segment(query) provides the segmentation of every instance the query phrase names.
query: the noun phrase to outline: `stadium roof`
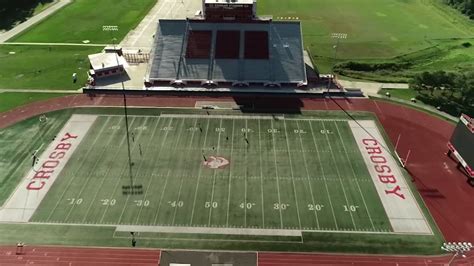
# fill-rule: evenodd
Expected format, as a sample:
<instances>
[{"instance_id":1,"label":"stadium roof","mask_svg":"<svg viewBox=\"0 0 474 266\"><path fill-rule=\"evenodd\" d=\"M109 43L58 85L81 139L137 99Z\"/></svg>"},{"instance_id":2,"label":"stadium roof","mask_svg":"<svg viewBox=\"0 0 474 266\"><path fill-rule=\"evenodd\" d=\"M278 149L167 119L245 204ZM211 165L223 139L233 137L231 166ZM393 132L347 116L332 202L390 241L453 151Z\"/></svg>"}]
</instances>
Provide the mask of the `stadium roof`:
<instances>
[{"instance_id":1,"label":"stadium roof","mask_svg":"<svg viewBox=\"0 0 474 266\"><path fill-rule=\"evenodd\" d=\"M162 81L185 81L245 83L254 83L278 85L283 84L305 85L307 83L303 53L303 47L300 23L296 21L280 21L231 22L211 23L201 20L160 20L158 29L155 39L148 76L149 82Z\"/></svg>"}]
</instances>

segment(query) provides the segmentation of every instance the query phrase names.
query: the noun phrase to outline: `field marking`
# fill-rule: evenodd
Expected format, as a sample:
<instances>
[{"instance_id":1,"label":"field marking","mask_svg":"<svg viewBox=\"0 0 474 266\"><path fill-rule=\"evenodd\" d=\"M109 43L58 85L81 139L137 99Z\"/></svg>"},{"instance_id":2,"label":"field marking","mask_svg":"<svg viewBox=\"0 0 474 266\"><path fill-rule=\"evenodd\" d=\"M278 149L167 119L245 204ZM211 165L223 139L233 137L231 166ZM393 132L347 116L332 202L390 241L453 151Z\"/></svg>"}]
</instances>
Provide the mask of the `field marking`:
<instances>
[{"instance_id":1,"label":"field marking","mask_svg":"<svg viewBox=\"0 0 474 266\"><path fill-rule=\"evenodd\" d=\"M304 164L307 177L307 179L309 186L310 193L313 205L314 207L316 204L314 197L311 180L309 172L307 165L305 153L302 153L303 159ZM314 209L314 214L316 221L318 230L320 227L317 211L318 210ZM300 145L303 150L303 143L302 139L301 134L297 134L299 135ZM296 121L296 124L299 131L300 129L300 127L298 121Z\"/></svg>"},{"instance_id":2,"label":"field marking","mask_svg":"<svg viewBox=\"0 0 474 266\"><path fill-rule=\"evenodd\" d=\"M260 120L258 120L258 130L259 148L259 152L260 172L260 176L261 194L261 199L262 205L261 209L262 213L262 227L265 227L265 223L264 204L264 198L263 179L263 171L262 167L263 163L262 159L261 138L261 129Z\"/></svg>"},{"instance_id":3,"label":"field marking","mask_svg":"<svg viewBox=\"0 0 474 266\"><path fill-rule=\"evenodd\" d=\"M275 148L276 148L274 136L274 134L270 134L272 135L272 144L274 152L274 159L275 171L277 187L278 203L279 204L281 204L280 190L279 187L279 178L277 164ZM281 228L285 227L283 225L282 212L281 208L278 208L280 216ZM274 128L273 125L273 120L271 120L271 125L272 129Z\"/></svg>"},{"instance_id":4,"label":"field marking","mask_svg":"<svg viewBox=\"0 0 474 266\"><path fill-rule=\"evenodd\" d=\"M50 220L56 209L63 200L64 196L68 190L70 186L77 176L75 174L77 171L83 167L85 162L89 155L92 151L95 146L95 144L99 138L100 135L102 131L106 128L106 123L107 125L109 120L107 120L102 126L92 143L87 149L86 154L84 157L75 169L75 171L66 171L63 178L69 177L68 173L72 173L74 174L73 177L71 177L66 187L61 194L60 198L57 201L55 205L48 216L46 220Z\"/></svg>"},{"instance_id":5,"label":"field marking","mask_svg":"<svg viewBox=\"0 0 474 266\"><path fill-rule=\"evenodd\" d=\"M106 172L103 177L101 182L99 188L94 195L94 196L86 212L82 221L84 223L87 218L87 217L89 214L91 208L96 200L97 196L101 190L102 187L105 182L107 176L111 170L113 168L108 168ZM110 139L112 139L111 137Z\"/></svg>"},{"instance_id":6,"label":"field marking","mask_svg":"<svg viewBox=\"0 0 474 266\"><path fill-rule=\"evenodd\" d=\"M52 124L43 132L41 132L40 127L45 126L43 125L38 124L38 128L32 139L36 139L39 134L40 140L42 145L45 143L44 136L45 136L53 129L55 129L61 125L60 119L54 119ZM21 140L17 140L19 141L14 141L16 144L16 142L20 142L26 146L18 145L14 145L20 148L16 148L17 152L10 158L15 158L21 154L26 152L26 155L24 157L20 158L20 160L24 160L28 158L30 153L28 150L29 146L36 143L37 141L32 142L34 143L29 143L25 141ZM9 174L7 175L13 176L19 171L23 168L21 167L14 167L14 169L10 169L7 173ZM8 201L13 195L13 192L4 202L0 207L1 207L5 206ZM15 189L12 191L16 191L19 187L21 183L19 183ZM7 129L2 129L1 134L2 132L1 137ZM58 128L58 133L62 129ZM12 143L9 141L4 141L10 143ZM9 172L13 170L13 172Z\"/></svg>"},{"instance_id":7,"label":"field marking","mask_svg":"<svg viewBox=\"0 0 474 266\"><path fill-rule=\"evenodd\" d=\"M247 171L245 171L244 188L244 227L247 227L247 207L246 209L247 201ZM246 141L247 145L245 151L245 158L246 166L248 163L248 151L249 145L247 141L248 141L248 132L246 131L245 130L244 134ZM248 126L248 121L249 120L245 119L245 127L247 130Z\"/></svg>"},{"instance_id":8,"label":"field marking","mask_svg":"<svg viewBox=\"0 0 474 266\"><path fill-rule=\"evenodd\" d=\"M171 170L168 170L166 175L165 182L160 197L159 203L157 207L155 215L154 214L153 224L156 224L158 217L160 213L161 208L163 201L163 199L168 182L169 177L171 172ZM163 146L168 135L170 131L168 130L166 130L165 135L162 139L160 146L161 147L159 152L158 155L160 155L163 149ZM170 127L173 120L173 118L171 118L169 122L167 127L169 128ZM150 176L150 178L153 178L153 175L155 171L157 168L155 168ZM183 120L183 126L184 124L184 118Z\"/></svg>"},{"instance_id":9,"label":"field marking","mask_svg":"<svg viewBox=\"0 0 474 266\"><path fill-rule=\"evenodd\" d=\"M156 224L156 220L157 220L162 203L165 192L167 185L171 170L168 170L166 175L165 182L165 183L162 189L160 197L159 202L156 213L154 217L153 223L151 224Z\"/></svg>"},{"instance_id":10,"label":"field marking","mask_svg":"<svg viewBox=\"0 0 474 266\"><path fill-rule=\"evenodd\" d=\"M156 224L157 219L160 214L161 206L165 192L165 189L163 189L160 199L160 202L158 206L158 209L153 220L153 224ZM182 123L180 127L179 124L179 120L177 129L179 129L178 137L175 141L176 144L178 144L180 139L181 139L182 132L185 131L184 126L186 119L182 119ZM161 144L160 151L158 152L157 159L159 154L160 155L163 150L163 146L165 142L165 141L168 137L168 132L169 134L170 130L166 130L165 137L162 139ZM165 188L168 182L168 178L171 171L172 170L169 170L167 176L166 175ZM151 175L150 174L150 179L153 178L155 170L154 169ZM168 125L168 128L171 127L171 122L173 119L172 117ZM184 178L185 177L181 178L181 185ZM181 186L180 188L180 194L181 192ZM178 197L179 199L179 194ZM177 209L176 207L175 210Z\"/></svg>"},{"instance_id":11,"label":"field marking","mask_svg":"<svg viewBox=\"0 0 474 266\"><path fill-rule=\"evenodd\" d=\"M202 171L202 165L199 169L197 183L195 191L194 196L193 206L190 220L190 224L191 226L193 221L195 208L196 202L198 189L199 187L199 183ZM206 131L203 144L202 146L203 148L206 144L210 121L209 117L207 120L207 122Z\"/></svg>"},{"instance_id":12,"label":"field marking","mask_svg":"<svg viewBox=\"0 0 474 266\"><path fill-rule=\"evenodd\" d=\"M84 190L88 185L89 182L94 174L94 171L101 161L102 160L98 159L94 162L93 166L88 168L88 171L87 176L85 182L82 182L82 184L81 188L78 193L75 194L74 198L81 198L81 196ZM104 153L107 154L106 151L110 151L109 149L111 142L113 138L108 138L106 146L105 144L105 148L100 151L100 155L99 158L104 158ZM67 221L73 210L76 205L72 204L69 209L68 213L64 219L64 221ZM117 150L119 150L121 146L122 146L125 139L124 135L122 139L119 143ZM117 152L111 157L113 158L109 161L114 161L117 156L118 156L118 152Z\"/></svg>"},{"instance_id":13,"label":"field marking","mask_svg":"<svg viewBox=\"0 0 474 266\"><path fill-rule=\"evenodd\" d=\"M405 177L391 153L390 150L386 149L387 145L377 126L373 120L361 120L356 122L350 121L348 122L373 182L386 213L392 227L393 231L401 233L433 235L433 231L406 181ZM381 174L376 167L386 166Z\"/></svg>"},{"instance_id":14,"label":"field marking","mask_svg":"<svg viewBox=\"0 0 474 266\"><path fill-rule=\"evenodd\" d=\"M143 196L143 200L145 201L147 197L149 189L150 186L153 180L153 176L154 175L150 174L150 179L149 179L147 187L145 191L145 195ZM153 140L156 133L156 131L161 121L161 117L159 117L154 128L151 136L150 139ZM144 206L144 204L143 203L140 207L135 223L136 224L138 223L140 216ZM151 145L147 145L146 149L145 147L145 151L143 154L146 158L146 155L152 146Z\"/></svg>"},{"instance_id":15,"label":"field marking","mask_svg":"<svg viewBox=\"0 0 474 266\"><path fill-rule=\"evenodd\" d=\"M355 183L356 183L358 190L362 198L363 203L365 208L373 230L375 230L375 226L371 216L367 205L365 199L358 181L357 176L354 169L352 162L354 161L350 160L347 150L347 149L345 145L338 127L337 122L334 122L336 129L338 133L339 138L342 144L346 157L351 168Z\"/></svg>"},{"instance_id":16,"label":"field marking","mask_svg":"<svg viewBox=\"0 0 474 266\"><path fill-rule=\"evenodd\" d=\"M176 201L177 202L179 202L181 196L182 186L184 181L184 177L182 177L181 180L180 186L178 191L178 195ZM174 224L175 222L176 215L178 210L177 206L175 209L174 207L174 212L172 222L171 224ZM194 137L195 131L193 131L191 137L189 146L193 144L192 143ZM178 136L178 140L175 142L179 143L180 136L182 131L186 131L185 130L186 129L181 130ZM196 127L197 121L197 119L196 118L193 127Z\"/></svg>"},{"instance_id":17,"label":"field marking","mask_svg":"<svg viewBox=\"0 0 474 266\"><path fill-rule=\"evenodd\" d=\"M228 190L227 211L226 216L226 226L228 226L229 222L230 201L231 190L232 176L232 166L234 165L231 165L229 171L229 176L228 183L229 181ZM230 158L232 158L233 150L234 142L233 144L234 138L234 132L235 124L235 120L232 120L232 130L231 143L231 147Z\"/></svg>"},{"instance_id":18,"label":"field marking","mask_svg":"<svg viewBox=\"0 0 474 266\"><path fill-rule=\"evenodd\" d=\"M275 117L282 120L285 117L282 115L278 116L266 115L217 115L211 114L207 115L203 114L204 115L198 114L161 114L160 116L164 117L181 118L192 118L223 119L260 119L273 120L276 118Z\"/></svg>"},{"instance_id":19,"label":"field marking","mask_svg":"<svg viewBox=\"0 0 474 266\"><path fill-rule=\"evenodd\" d=\"M336 229L339 229L332 202L328 187L326 180L323 164L322 165L321 159L316 141L315 137L314 132L311 121L308 121L308 122L310 126L313 142L314 145L317 151L318 162L319 162L323 176L324 180L324 183L326 191L331 209Z\"/></svg>"},{"instance_id":20,"label":"field marking","mask_svg":"<svg viewBox=\"0 0 474 266\"><path fill-rule=\"evenodd\" d=\"M126 198L126 200L123 206L123 208L118 220L118 222L119 224L127 207L128 203L128 202L130 198L130 194L128 194ZM137 139L136 137L137 143L140 138L141 138L144 131L140 131L137 135ZM148 122L149 117L146 117L144 122L140 125L142 126L146 125L147 120ZM135 179L137 176L141 169L139 166L135 174ZM132 152L136 149L137 145L138 144L134 144L131 151ZM134 139L136 138L132 135L132 141L135 143ZM108 209L109 205L106 206L106 212ZM143 161L141 161L140 163L140 167L142 165ZM128 167L132 167L134 165L132 165ZM133 178L133 175L132 177L129 178ZM133 131L132 134L134 134ZM115 189L114 192L115 194Z\"/></svg>"},{"instance_id":21,"label":"field marking","mask_svg":"<svg viewBox=\"0 0 474 266\"><path fill-rule=\"evenodd\" d=\"M334 153L332 149L332 146L329 139L328 134L324 134L328 143L329 147L331 151L331 157L333 160L335 167L336 172L339 178L340 183L347 206L349 206L350 205L348 201L347 195L343 184L339 170L337 166L337 162L335 158ZM350 216L355 229L357 228L354 218L351 211L349 211ZM323 129L326 129L326 127L324 124L324 122L321 122L323 126Z\"/></svg>"},{"instance_id":22,"label":"field marking","mask_svg":"<svg viewBox=\"0 0 474 266\"><path fill-rule=\"evenodd\" d=\"M294 179L294 175L292 163L291 153L289 152L290 146L289 144L287 131L286 122L287 121L283 120L285 134L285 138L288 150L288 155L290 167L290 172L292 179L291 177L293 187L293 191L295 199L297 215L299 227L301 230L301 222L299 208L298 199L297 195L296 190Z\"/></svg>"},{"instance_id":23,"label":"field marking","mask_svg":"<svg viewBox=\"0 0 474 266\"><path fill-rule=\"evenodd\" d=\"M214 170L213 178L213 182L212 186L210 203L213 204L215 187L215 183L216 177L215 179L216 173L218 171ZM218 155L219 150L221 133L223 132L219 131L218 134L218 140L217 145L216 152ZM210 227L212 212L213 208L212 205L209 209L209 215L208 224ZM219 129L220 128L222 128L222 119L220 119Z\"/></svg>"},{"instance_id":24,"label":"field marking","mask_svg":"<svg viewBox=\"0 0 474 266\"><path fill-rule=\"evenodd\" d=\"M110 198L115 194L120 183L121 182L115 182L115 185L111 193L110 193L108 198ZM105 217L110 205L107 205L103 213L102 214L100 221L102 224L102 222ZM119 178L123 178L122 177L127 168L125 165L120 171ZM133 119L129 127L131 127L135 121L135 119ZM132 152L134 150L133 148L136 146L132 147Z\"/></svg>"}]
</instances>

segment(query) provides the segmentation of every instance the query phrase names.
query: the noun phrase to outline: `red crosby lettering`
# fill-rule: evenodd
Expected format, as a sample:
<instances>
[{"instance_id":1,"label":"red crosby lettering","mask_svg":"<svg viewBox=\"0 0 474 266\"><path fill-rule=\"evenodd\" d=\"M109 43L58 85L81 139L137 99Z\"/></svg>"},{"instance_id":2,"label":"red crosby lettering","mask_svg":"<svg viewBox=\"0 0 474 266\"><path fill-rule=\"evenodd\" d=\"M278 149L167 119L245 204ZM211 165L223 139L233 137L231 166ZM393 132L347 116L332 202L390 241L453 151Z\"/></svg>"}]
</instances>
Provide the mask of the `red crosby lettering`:
<instances>
[{"instance_id":1,"label":"red crosby lettering","mask_svg":"<svg viewBox=\"0 0 474 266\"><path fill-rule=\"evenodd\" d=\"M383 155L383 151L376 139L363 139L362 142L365 146L366 151L370 156L370 160L374 165L375 170L378 174L378 178L381 183L388 184L396 184L398 179L392 174L392 170L389 165L386 164L388 159ZM385 194L392 194L397 196L402 199L406 199L403 193L400 193L401 189L399 185L397 185L391 190L385 190Z\"/></svg>"},{"instance_id":2,"label":"red crosby lettering","mask_svg":"<svg viewBox=\"0 0 474 266\"><path fill-rule=\"evenodd\" d=\"M27 186L27 190L41 190L46 184L46 182L51 176L54 172L56 168L60 165L61 161L65 156L68 150L72 147L72 143L69 142L69 140L78 138L78 136L70 134L71 133L66 133L60 141L61 141L49 155L47 160L41 165L41 169L35 173L33 177L31 182Z\"/></svg>"}]
</instances>

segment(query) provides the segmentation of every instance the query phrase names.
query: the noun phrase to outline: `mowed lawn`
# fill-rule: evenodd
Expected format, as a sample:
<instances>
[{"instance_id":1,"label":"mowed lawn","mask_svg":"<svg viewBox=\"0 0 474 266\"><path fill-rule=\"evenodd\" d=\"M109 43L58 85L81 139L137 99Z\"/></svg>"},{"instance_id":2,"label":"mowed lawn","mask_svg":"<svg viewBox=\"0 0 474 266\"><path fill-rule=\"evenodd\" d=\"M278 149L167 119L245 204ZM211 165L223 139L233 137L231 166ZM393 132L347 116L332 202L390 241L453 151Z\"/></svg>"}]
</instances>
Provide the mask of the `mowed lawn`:
<instances>
[{"instance_id":1,"label":"mowed lawn","mask_svg":"<svg viewBox=\"0 0 474 266\"><path fill-rule=\"evenodd\" d=\"M353 59L360 59L389 58L416 51L442 43L446 44L451 38L467 39L474 37L474 23L448 7L441 4L439 0L362 0L358 1L344 0L259 0L258 5L259 14L271 14L276 19L291 17L298 17L302 22L305 45L316 59L318 66L323 71L327 71L334 63L334 51L333 47L336 43L335 39L330 39L331 33L348 33L347 39L340 40L337 57L342 60Z\"/></svg>"},{"instance_id":2,"label":"mowed lawn","mask_svg":"<svg viewBox=\"0 0 474 266\"><path fill-rule=\"evenodd\" d=\"M89 40L92 43L106 44L111 43L112 35L101 30L103 25L118 25L120 30L114 33L114 37L120 40L131 30L137 25L153 6L157 0L104 0L97 1L91 0L74 0L73 2L29 30L9 40L11 42L65 42L80 43L85 40Z\"/></svg>"},{"instance_id":3,"label":"mowed lawn","mask_svg":"<svg viewBox=\"0 0 474 266\"><path fill-rule=\"evenodd\" d=\"M41 93L19 92L5 92L0 94L0 113L4 112L19 106L38 101L69 95L70 94L58 93Z\"/></svg>"},{"instance_id":4,"label":"mowed lawn","mask_svg":"<svg viewBox=\"0 0 474 266\"><path fill-rule=\"evenodd\" d=\"M175 114L156 116L130 116L132 169L134 186L141 186L140 194L131 195L126 188L132 184L129 176L127 150L123 116L100 116L73 155L30 221L39 222L94 224L118 224L240 228L260 228L383 232L392 231L391 227L362 157L346 120L326 118L297 117L280 119L268 115L257 117L235 115L231 116ZM212 169L204 165L204 161L213 162L213 156L220 156L228 160L229 164L217 169Z\"/></svg>"},{"instance_id":5,"label":"mowed lawn","mask_svg":"<svg viewBox=\"0 0 474 266\"><path fill-rule=\"evenodd\" d=\"M90 66L86 55L99 52L102 48L98 47L57 46L32 46L2 45L0 48L0 89L78 89L82 87L87 80L87 71ZM78 78L76 83L72 83L72 74L77 72Z\"/></svg>"}]
</instances>

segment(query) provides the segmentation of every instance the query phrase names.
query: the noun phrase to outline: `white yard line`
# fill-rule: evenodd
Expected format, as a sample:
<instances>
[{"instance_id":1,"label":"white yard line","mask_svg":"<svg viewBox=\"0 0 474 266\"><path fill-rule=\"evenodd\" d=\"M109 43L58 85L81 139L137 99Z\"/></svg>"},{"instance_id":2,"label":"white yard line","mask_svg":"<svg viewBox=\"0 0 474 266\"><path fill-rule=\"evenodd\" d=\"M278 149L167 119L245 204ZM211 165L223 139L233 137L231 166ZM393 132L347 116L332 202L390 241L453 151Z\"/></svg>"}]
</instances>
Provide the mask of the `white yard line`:
<instances>
[{"instance_id":1,"label":"white yard line","mask_svg":"<svg viewBox=\"0 0 474 266\"><path fill-rule=\"evenodd\" d=\"M157 218L158 218L162 203L162 202L164 195L165 189L167 185L168 180L170 173L170 171L168 171L166 176L165 183L164 187L163 188L161 196L160 194L160 199L158 207L154 217L153 224L156 224ZM168 134L169 134L170 130L166 130L165 135L162 139L161 142L159 151L157 155L156 154L156 158L160 158L158 156L162 154L164 143L166 142ZM156 169L158 169L159 168L155 167L152 172L150 176L150 179L153 179L154 174ZM166 128L170 128L173 120L171 118ZM179 137L181 136L181 132L180 130ZM137 222L139 217L139 215L137 218ZM184 121L183 119L183 123L184 125Z\"/></svg>"},{"instance_id":2,"label":"white yard line","mask_svg":"<svg viewBox=\"0 0 474 266\"><path fill-rule=\"evenodd\" d=\"M115 194L117 189L120 182L117 181L112 192L109 197L110 200L114 194ZM103 213L101 218L101 222L102 222L109 208L110 204L107 204L105 211ZM128 167L123 167L121 172L119 176L120 179L126 170L127 168ZM127 204L130 196L131 195L127 195L126 202L124 205L124 209ZM133 145L135 146L131 147L132 150L130 151L132 152L134 151L137 145ZM145 121L140 125L143 126L145 125L147 120L148 120L148 116ZM129 128L131 128L134 121L133 119L129 126ZM118 222L120 222L121 218L122 218L123 212L122 213L119 218ZM142 130L137 137L138 138L141 136ZM124 141L125 140L122 140L120 146L121 146ZM125 135L125 139L127 136L128 135ZM128 163L124 165L126 165L129 163L127 162Z\"/></svg>"},{"instance_id":3,"label":"white yard line","mask_svg":"<svg viewBox=\"0 0 474 266\"><path fill-rule=\"evenodd\" d=\"M229 224L229 220L230 202L231 191L232 175L232 166L234 165L231 165L229 171L229 176L228 196L227 206L226 221L226 226L230 225ZM233 148L234 134L234 130L235 120L232 120L232 128L231 145L230 158L232 161Z\"/></svg>"},{"instance_id":4,"label":"white yard line","mask_svg":"<svg viewBox=\"0 0 474 266\"><path fill-rule=\"evenodd\" d=\"M335 215L334 208L332 204L331 195L329 192L328 186L326 180L325 174L324 173L324 169L323 165L321 161L320 154L316 141L315 137L314 132L311 121L308 121L308 122L310 126L313 142L317 152L318 161L323 175L323 177L325 188L328 198L331 209L332 214L334 221L336 229L339 229Z\"/></svg>"},{"instance_id":5,"label":"white yard line","mask_svg":"<svg viewBox=\"0 0 474 266\"><path fill-rule=\"evenodd\" d=\"M150 176L147 187L145 191L145 195L143 197L143 201L145 201L147 197L149 189L150 186L153 181L154 178L152 174L150 174ZM156 129L157 129L159 124L161 121L161 117L158 117L158 119L154 128L150 139L153 140L156 133ZM139 210L135 223L136 224L138 223L140 216L144 206L144 204L142 203ZM145 158L149 158L146 155L152 146L151 145L147 145L143 154Z\"/></svg>"},{"instance_id":6,"label":"white yard line","mask_svg":"<svg viewBox=\"0 0 474 266\"><path fill-rule=\"evenodd\" d=\"M290 146L289 144L287 131L286 122L287 121L283 120L285 133L285 138L287 146L288 151L288 155L290 167L290 171L293 189L293 191L295 198L296 207L298 222L300 230L301 228L301 222L299 208L298 199L295 186L294 175L292 163L291 152L288 150L290 150Z\"/></svg>"},{"instance_id":7,"label":"white yard line","mask_svg":"<svg viewBox=\"0 0 474 266\"><path fill-rule=\"evenodd\" d=\"M193 206L191 215L190 224L191 226L193 221L195 208L197 196L199 185L199 183L202 171L202 165L199 169L197 183L195 191L194 196ZM207 139L207 135L209 127L210 121L209 117L207 121L206 131L203 144L202 147L205 147Z\"/></svg>"},{"instance_id":8,"label":"white yard line","mask_svg":"<svg viewBox=\"0 0 474 266\"><path fill-rule=\"evenodd\" d=\"M102 160L99 159L94 162L93 166L88 168L88 173L86 177L81 177L86 179L85 180L82 184L81 188L78 193L73 197L77 199L82 197L81 196L84 190L88 185L90 180L94 173L94 171ZM111 147L110 143L111 145L112 138L108 138L105 148L100 151L100 154L99 158L104 158L104 154L107 155L106 151ZM69 209L68 213L64 219L64 221L67 221L73 210L75 206L75 204L73 204ZM119 150L125 139L125 135L119 143L118 148ZM113 162L118 155L118 152L112 156L112 160Z\"/></svg>"},{"instance_id":9,"label":"white yard line","mask_svg":"<svg viewBox=\"0 0 474 266\"><path fill-rule=\"evenodd\" d=\"M303 151L302 155L303 157L303 161L306 173L308 183L313 206L315 206L316 205L313 192L311 180L307 164L306 159L305 153ZM320 228L318 216L317 211L318 210L314 209L314 214L318 229ZM302 138L300 133L299 135L300 144L302 151L304 148ZM297 120L296 122L298 130L299 131L301 130L299 124Z\"/></svg>"},{"instance_id":10,"label":"white yard line","mask_svg":"<svg viewBox=\"0 0 474 266\"><path fill-rule=\"evenodd\" d=\"M345 145L338 127L337 122L334 122L336 127L337 132L340 140L343 146L347 160L351 168L355 183L362 198L363 203L367 213L369 219L373 230L375 231L375 226L371 216L367 205L363 194L359 183L354 169L352 164L352 160L350 159Z\"/></svg>"},{"instance_id":11,"label":"white yard line","mask_svg":"<svg viewBox=\"0 0 474 266\"><path fill-rule=\"evenodd\" d=\"M180 200L183 183L184 181L184 177L181 177L181 181L180 186L179 188L177 197L176 202L179 202ZM174 225L177 212L178 208L176 206L174 212L172 222L171 224ZM195 130L193 130L191 137L190 142L188 146L188 147L192 145L193 137L194 139ZM177 143L179 143L179 140L181 135L181 131L183 131L187 130L183 128L183 130L181 130L179 134ZM193 127L195 128L197 123L197 119L196 118ZM188 155L187 153L186 155Z\"/></svg>"},{"instance_id":12,"label":"white yard line","mask_svg":"<svg viewBox=\"0 0 474 266\"><path fill-rule=\"evenodd\" d=\"M120 217L119 215L118 223L120 223L122 219L124 212L125 214L125 209L127 208L128 202L130 198L130 194L128 194L125 201ZM135 178L137 177L140 170L141 170L141 166L142 162L141 162L136 173L134 174ZM140 139L143 132L144 131L140 131L137 135L136 140L138 141ZM149 117L146 117L144 122L141 124L141 128L142 127L147 124ZM130 148L132 149L131 152L132 152L135 150L138 145L134 144L133 143L133 147ZM106 210L107 212L107 210L110 205L107 205ZM135 138L133 137L132 137L133 139ZM129 177L132 178L134 177ZM134 143L134 140L133 141ZM133 175L133 172L132 173ZM133 188L132 189L133 191ZM115 194L115 191L114 192ZM105 212L104 213L105 215Z\"/></svg>"},{"instance_id":13,"label":"white yard line","mask_svg":"<svg viewBox=\"0 0 474 266\"><path fill-rule=\"evenodd\" d=\"M349 206L350 205L348 201L347 195L343 184L341 176L339 171L337 162L334 156L334 153L332 149L331 142L329 139L328 134L324 134L328 143L330 149L331 157L333 160L336 172L338 176L339 180L347 206ZM350 216L354 227L356 229L357 227L355 223L355 221L351 211L349 211ZM324 129L326 129L326 128L323 121L322 123Z\"/></svg>"},{"instance_id":14,"label":"white yard line","mask_svg":"<svg viewBox=\"0 0 474 266\"><path fill-rule=\"evenodd\" d=\"M217 170L214 170L213 179L213 180L210 203L211 205L209 209L209 213L208 226L210 226L212 214L213 206L214 195L215 187L216 176ZM221 132L220 130L218 133L218 141L216 151L216 155L218 155L219 151ZM222 118L220 121L219 128L222 128Z\"/></svg>"},{"instance_id":15,"label":"white yard line","mask_svg":"<svg viewBox=\"0 0 474 266\"><path fill-rule=\"evenodd\" d=\"M262 227L265 227L265 223L264 204L264 197L263 178L263 171L262 166L263 162L261 154L262 153L261 144L261 139L260 132L261 134L260 124L260 120L258 120L258 129L259 147L259 152L260 170L260 176L261 194L261 202L262 220Z\"/></svg>"},{"instance_id":16,"label":"white yard line","mask_svg":"<svg viewBox=\"0 0 474 266\"><path fill-rule=\"evenodd\" d=\"M106 178L112 168L108 168L106 172L103 177L101 182L99 188L94 195L93 199L89 205L89 206L83 219L82 222L85 223L85 219L86 220L91 208L96 200L97 196L101 190L101 189L104 183L107 178ZM109 138L109 142L110 144L110 140L113 138Z\"/></svg>"},{"instance_id":17,"label":"white yard line","mask_svg":"<svg viewBox=\"0 0 474 266\"><path fill-rule=\"evenodd\" d=\"M161 207L163 199L167 185L169 177L171 170L168 170L167 175L166 173L165 184L163 186L160 196L160 198L158 206L156 213L154 217L153 224L156 224L159 212L160 212Z\"/></svg>"},{"instance_id":18,"label":"white yard line","mask_svg":"<svg viewBox=\"0 0 474 266\"><path fill-rule=\"evenodd\" d=\"M279 185L279 178L277 165L276 154L276 148L275 144L274 133L273 132L271 133L272 137L272 143L274 154L275 175L276 176L277 186L278 204L281 205L281 199ZM283 226L282 211L280 207L279 208L280 220L281 224L281 228L283 228ZM274 129L273 124L273 120L271 120L271 124L272 130Z\"/></svg>"},{"instance_id":19,"label":"white yard line","mask_svg":"<svg viewBox=\"0 0 474 266\"><path fill-rule=\"evenodd\" d=\"M77 170L83 167L86 159L87 159L95 146L95 144L106 127L108 120L102 125L102 126L91 145L87 148L86 155L79 165L73 173L73 177L71 177L66 187L61 194L60 198L58 200L48 216L46 220L50 220L56 209L62 201L71 184L72 184L75 178L77 177L75 173ZM69 174L66 171L65 175Z\"/></svg>"},{"instance_id":20,"label":"white yard line","mask_svg":"<svg viewBox=\"0 0 474 266\"><path fill-rule=\"evenodd\" d=\"M246 209L247 203L247 171L245 171L244 188L244 227L247 227L247 207ZM248 135L247 131L248 127L248 121L249 120L245 119L245 124L246 132L244 133L245 137L245 138L248 142ZM248 163L248 143L247 146L245 150L246 166Z\"/></svg>"}]
</instances>

